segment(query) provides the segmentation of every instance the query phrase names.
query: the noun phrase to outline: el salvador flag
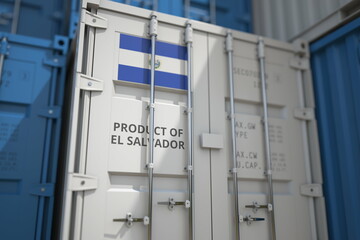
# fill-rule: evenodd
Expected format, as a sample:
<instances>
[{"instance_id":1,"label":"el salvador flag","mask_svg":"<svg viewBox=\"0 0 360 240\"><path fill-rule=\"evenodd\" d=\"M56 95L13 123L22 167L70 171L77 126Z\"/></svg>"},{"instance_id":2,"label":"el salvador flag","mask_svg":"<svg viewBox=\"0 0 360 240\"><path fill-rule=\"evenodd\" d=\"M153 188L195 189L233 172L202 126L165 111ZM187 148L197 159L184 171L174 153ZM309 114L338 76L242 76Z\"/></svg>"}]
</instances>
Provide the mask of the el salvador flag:
<instances>
[{"instance_id":1,"label":"el salvador flag","mask_svg":"<svg viewBox=\"0 0 360 240\"><path fill-rule=\"evenodd\" d=\"M150 39L137 37L124 34L120 34L119 58L118 73L118 80L143 84L150 84L150 73L151 43ZM156 56L155 60L156 64L155 77L155 85L170 88L186 90L187 88L186 64L187 58L187 48L183 46L157 41L156 44Z\"/></svg>"}]
</instances>

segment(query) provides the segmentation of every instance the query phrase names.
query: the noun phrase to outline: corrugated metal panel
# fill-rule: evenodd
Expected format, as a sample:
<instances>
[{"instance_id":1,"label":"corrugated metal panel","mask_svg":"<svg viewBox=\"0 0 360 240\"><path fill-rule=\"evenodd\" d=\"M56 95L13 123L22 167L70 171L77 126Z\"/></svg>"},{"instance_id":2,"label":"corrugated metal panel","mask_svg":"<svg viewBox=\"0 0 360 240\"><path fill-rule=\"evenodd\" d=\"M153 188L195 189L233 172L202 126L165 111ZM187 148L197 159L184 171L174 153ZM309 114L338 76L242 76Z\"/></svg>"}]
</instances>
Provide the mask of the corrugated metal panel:
<instances>
[{"instance_id":1,"label":"corrugated metal panel","mask_svg":"<svg viewBox=\"0 0 360 240\"><path fill-rule=\"evenodd\" d=\"M52 40L55 34L64 34L64 30L66 7L67 1L59 0L17 0L1 0L0 9L0 31L29 36L48 39Z\"/></svg>"},{"instance_id":2,"label":"corrugated metal panel","mask_svg":"<svg viewBox=\"0 0 360 240\"><path fill-rule=\"evenodd\" d=\"M352 2L356 3L358 1L352 0L324 0L320 1L306 0L253 0L253 16L254 32L258 34L277 39L287 41L326 17L337 10ZM341 12L345 17L346 13Z\"/></svg>"},{"instance_id":3,"label":"corrugated metal panel","mask_svg":"<svg viewBox=\"0 0 360 240\"><path fill-rule=\"evenodd\" d=\"M252 32L252 7L251 0L224 0L220 1L212 0L193 0L189 1L183 0L113 0L113 1L147 9L153 9L160 12L182 17L188 17L191 19L207 22L234 29L247 32ZM73 38L75 33L78 16L78 4L79 0L72 0L72 10L69 34L70 38Z\"/></svg>"},{"instance_id":4,"label":"corrugated metal panel","mask_svg":"<svg viewBox=\"0 0 360 240\"><path fill-rule=\"evenodd\" d=\"M50 239L54 193L54 188L56 176L57 160L61 121L61 109L63 96L65 56L66 51L68 47L67 38L58 36L52 41L0 32L0 55L3 56L0 90L0 205L0 239Z\"/></svg>"},{"instance_id":5,"label":"corrugated metal panel","mask_svg":"<svg viewBox=\"0 0 360 240\"><path fill-rule=\"evenodd\" d=\"M161 12L183 17L187 17L188 13L191 19L198 20L206 22L210 22L218 25L248 32L252 32L251 4L251 0L224 0L220 1L208 0L193 0L189 1L189 8L186 7L186 1L180 0L160 0L156 1L152 0L133 1L129 0L114 0L117 2L129 4L135 6L150 9L154 8L153 2L157 2L157 10Z\"/></svg>"},{"instance_id":6,"label":"corrugated metal panel","mask_svg":"<svg viewBox=\"0 0 360 240\"><path fill-rule=\"evenodd\" d=\"M321 144L322 161L325 189L330 239L336 240L341 239L360 239L360 210L359 206L360 200L360 95L360 19L357 19L316 42L311 45L312 65L317 105L317 116L319 123L319 133Z\"/></svg>"}]
</instances>

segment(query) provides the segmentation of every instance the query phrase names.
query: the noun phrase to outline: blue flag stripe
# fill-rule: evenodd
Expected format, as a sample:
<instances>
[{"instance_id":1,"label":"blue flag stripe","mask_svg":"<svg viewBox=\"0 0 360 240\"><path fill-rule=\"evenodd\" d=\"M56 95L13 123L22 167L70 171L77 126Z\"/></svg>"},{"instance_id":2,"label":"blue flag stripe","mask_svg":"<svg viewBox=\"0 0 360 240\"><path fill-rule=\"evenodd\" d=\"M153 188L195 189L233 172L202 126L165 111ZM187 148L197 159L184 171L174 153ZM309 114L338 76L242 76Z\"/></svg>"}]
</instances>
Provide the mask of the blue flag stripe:
<instances>
[{"instance_id":1,"label":"blue flag stripe","mask_svg":"<svg viewBox=\"0 0 360 240\"><path fill-rule=\"evenodd\" d=\"M147 39L128 35L124 34L120 34L120 48L135 51L151 54L151 43L150 39ZM157 41L156 43L156 47L155 51L156 55L167 57L184 60L187 60L187 48L179 45L162 42Z\"/></svg>"},{"instance_id":2,"label":"blue flag stripe","mask_svg":"<svg viewBox=\"0 0 360 240\"><path fill-rule=\"evenodd\" d=\"M150 84L150 70L142 68L135 67L119 64L118 69L118 80L120 80L137 83L146 84ZM155 71L155 85L165 87L178 89L187 90L187 76L165 72L159 71Z\"/></svg>"}]
</instances>

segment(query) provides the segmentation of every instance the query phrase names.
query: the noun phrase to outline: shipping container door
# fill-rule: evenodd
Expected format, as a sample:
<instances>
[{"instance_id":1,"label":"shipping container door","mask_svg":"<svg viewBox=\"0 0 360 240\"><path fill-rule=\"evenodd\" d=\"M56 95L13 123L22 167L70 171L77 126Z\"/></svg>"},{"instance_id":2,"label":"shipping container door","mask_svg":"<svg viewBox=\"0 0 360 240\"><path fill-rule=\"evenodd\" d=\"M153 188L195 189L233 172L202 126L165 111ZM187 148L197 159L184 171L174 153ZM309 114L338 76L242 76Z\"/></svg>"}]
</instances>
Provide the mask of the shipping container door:
<instances>
[{"instance_id":1,"label":"shipping container door","mask_svg":"<svg viewBox=\"0 0 360 240\"><path fill-rule=\"evenodd\" d=\"M265 42L265 52L269 121L269 129L273 176L275 225L277 240L296 239L317 239L312 198L300 192L301 186L306 187L309 182L309 155L305 123L304 119L298 119L294 114L301 109L303 98L301 72L291 67L290 64L295 55L291 48L286 50L272 47ZM239 211L243 219L240 225L240 233L241 239L272 239L270 219L266 205L269 203L267 195L268 191L268 184L264 173L267 172L265 156L265 147L260 72L257 56L257 49L256 38L248 39L242 41L238 39L234 40L233 72L234 78L235 125L237 142L236 151L236 168L238 173ZM209 35L209 48L210 124L211 133L223 134L224 138L224 150L211 150L211 157L213 233L214 239L221 239L225 232L231 234L224 239L235 239L235 210L233 181L232 174L228 171L233 168L231 149L231 137L230 104L227 57L224 47L225 37ZM256 204L263 206L259 209L254 208Z\"/></svg>"},{"instance_id":2,"label":"shipping container door","mask_svg":"<svg viewBox=\"0 0 360 240\"><path fill-rule=\"evenodd\" d=\"M53 67L46 63L53 62L51 46L53 42L20 36L0 34L1 47L6 50L3 65L0 87L0 210L1 239L44 239L49 229L42 229L52 222L44 217L52 212L51 205L44 205L46 200L53 196L54 181L47 184L48 177L51 173L47 172L49 167L55 167L50 149L57 149L56 143L51 142L52 130L48 119L55 119L60 116L60 109L49 107L56 94L50 89L55 89L56 77ZM50 221L45 223L42 221Z\"/></svg>"},{"instance_id":3,"label":"shipping container door","mask_svg":"<svg viewBox=\"0 0 360 240\"><path fill-rule=\"evenodd\" d=\"M93 37L93 58L89 58L87 65L92 65L92 76L104 83L101 91L91 93L88 112L89 117L87 138L86 159L84 167L86 175L95 177L99 180L96 190L86 191L83 197L82 212L79 228L74 234L84 239L147 239L148 226L141 222L134 222L132 227L128 227L126 223L113 220L124 218L131 212L133 218L143 218L148 215L148 178L146 166L149 151L148 134L149 115L150 45L148 33L149 15L145 18L137 18L100 9L96 15L106 18L108 23L106 29L95 29ZM155 131L153 216L151 220L153 225L153 239L187 239L189 234L189 210L183 206L176 206L171 211L167 205L160 205L159 202L168 202L170 197L179 202L187 201L187 173L184 169L187 165L187 123L186 104L187 84L186 69L187 53L183 41L184 28L167 24L160 19L156 46ZM207 71L207 39L205 33L194 33L194 46L194 124L195 192L195 235L200 239L210 239L211 218L210 211L210 151L199 147L198 135L204 132L209 132L209 117Z\"/></svg>"}]
</instances>

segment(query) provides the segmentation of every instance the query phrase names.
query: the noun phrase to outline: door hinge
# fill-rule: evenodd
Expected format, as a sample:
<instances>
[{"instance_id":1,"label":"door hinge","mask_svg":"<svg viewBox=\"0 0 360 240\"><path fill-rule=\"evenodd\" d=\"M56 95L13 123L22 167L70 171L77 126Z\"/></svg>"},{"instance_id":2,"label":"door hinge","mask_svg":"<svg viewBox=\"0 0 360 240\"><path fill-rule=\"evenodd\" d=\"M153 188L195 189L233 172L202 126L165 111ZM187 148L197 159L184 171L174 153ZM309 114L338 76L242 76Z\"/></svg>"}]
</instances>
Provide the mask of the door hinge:
<instances>
[{"instance_id":1,"label":"door hinge","mask_svg":"<svg viewBox=\"0 0 360 240\"><path fill-rule=\"evenodd\" d=\"M292 42L292 44L294 48L295 53L300 56L305 57L309 57L309 43L303 39L296 39L296 40Z\"/></svg>"},{"instance_id":2,"label":"door hinge","mask_svg":"<svg viewBox=\"0 0 360 240\"><path fill-rule=\"evenodd\" d=\"M83 23L85 23L87 25L92 27L105 29L108 27L108 23L107 19L106 19L88 11L84 11L82 12L83 16Z\"/></svg>"},{"instance_id":3,"label":"door hinge","mask_svg":"<svg viewBox=\"0 0 360 240\"><path fill-rule=\"evenodd\" d=\"M315 118L314 109L312 108L295 108L294 111L294 117L301 120L305 120L309 121L310 120L314 120Z\"/></svg>"},{"instance_id":4,"label":"door hinge","mask_svg":"<svg viewBox=\"0 0 360 240\"><path fill-rule=\"evenodd\" d=\"M82 174L74 173L70 173L68 176L69 185L68 186L69 190L74 191L82 191L93 190L97 189L98 185L98 181L97 177L90 176Z\"/></svg>"},{"instance_id":5,"label":"door hinge","mask_svg":"<svg viewBox=\"0 0 360 240\"><path fill-rule=\"evenodd\" d=\"M79 74L78 76L79 86L80 89L90 91L103 91L103 81L89 76L83 74Z\"/></svg>"},{"instance_id":6,"label":"door hinge","mask_svg":"<svg viewBox=\"0 0 360 240\"><path fill-rule=\"evenodd\" d=\"M46 57L43 61L44 64L52 67L56 67L60 68L65 66L65 57L63 56L50 56Z\"/></svg>"},{"instance_id":7,"label":"door hinge","mask_svg":"<svg viewBox=\"0 0 360 240\"><path fill-rule=\"evenodd\" d=\"M300 70L308 70L310 67L309 59L304 57L296 56L294 56L290 61L290 66L295 69Z\"/></svg>"},{"instance_id":8,"label":"door hinge","mask_svg":"<svg viewBox=\"0 0 360 240\"><path fill-rule=\"evenodd\" d=\"M100 0L82 0L81 2L83 10L85 7L85 9L92 8L97 8L95 9L99 8L100 2Z\"/></svg>"},{"instance_id":9,"label":"door hinge","mask_svg":"<svg viewBox=\"0 0 360 240\"><path fill-rule=\"evenodd\" d=\"M323 192L322 185L320 184L305 184L300 186L300 191L301 195L311 197L321 197L323 196Z\"/></svg>"},{"instance_id":10,"label":"door hinge","mask_svg":"<svg viewBox=\"0 0 360 240\"><path fill-rule=\"evenodd\" d=\"M46 183L44 184L37 184L31 187L30 191L29 192L30 194L38 196L51 197L54 195L54 184L50 183Z\"/></svg>"},{"instance_id":11,"label":"door hinge","mask_svg":"<svg viewBox=\"0 0 360 240\"><path fill-rule=\"evenodd\" d=\"M61 51L62 55L63 53L65 56L69 49L69 38L65 36L59 35L55 35L53 42L53 48L57 50ZM65 60L64 61L65 63Z\"/></svg>"},{"instance_id":12,"label":"door hinge","mask_svg":"<svg viewBox=\"0 0 360 240\"><path fill-rule=\"evenodd\" d=\"M61 107L57 106L54 106L50 107L44 108L40 110L39 115L40 116L48 118L56 119L60 117L61 115Z\"/></svg>"}]
</instances>

